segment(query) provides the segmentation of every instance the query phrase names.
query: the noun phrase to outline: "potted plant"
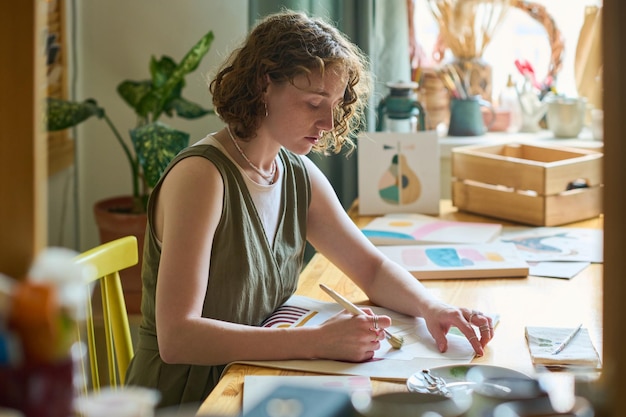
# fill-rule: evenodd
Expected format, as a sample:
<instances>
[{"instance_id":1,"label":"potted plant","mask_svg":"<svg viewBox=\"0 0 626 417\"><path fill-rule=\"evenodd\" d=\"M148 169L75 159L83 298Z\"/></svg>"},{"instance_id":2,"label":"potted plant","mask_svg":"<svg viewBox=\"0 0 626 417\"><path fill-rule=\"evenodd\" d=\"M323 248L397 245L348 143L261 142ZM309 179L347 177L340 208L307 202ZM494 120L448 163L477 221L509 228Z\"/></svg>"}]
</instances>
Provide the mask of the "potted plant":
<instances>
[{"instance_id":1,"label":"potted plant","mask_svg":"<svg viewBox=\"0 0 626 417\"><path fill-rule=\"evenodd\" d=\"M92 98L79 102L47 98L47 131L56 131L75 126L94 116L105 121L111 130L113 137L120 145L130 166L132 189L132 195L106 199L96 202L94 212L100 233L100 239L103 243L125 235L137 235L141 253L146 220L145 210L149 194L170 161L178 152L188 145L189 134L171 127L160 121L161 115L176 116L188 119L195 119L215 112L183 98L181 94L185 84L185 76L196 69L208 51L213 40L213 32L209 31L189 50L179 64L166 55L157 60L153 55L150 61L150 79L139 81L124 80L117 87L117 92L134 111L137 117L137 125L129 131L130 146L102 107ZM137 293L127 297L128 313L138 311L141 287L139 266L130 269L123 278L125 293Z\"/></svg>"}]
</instances>

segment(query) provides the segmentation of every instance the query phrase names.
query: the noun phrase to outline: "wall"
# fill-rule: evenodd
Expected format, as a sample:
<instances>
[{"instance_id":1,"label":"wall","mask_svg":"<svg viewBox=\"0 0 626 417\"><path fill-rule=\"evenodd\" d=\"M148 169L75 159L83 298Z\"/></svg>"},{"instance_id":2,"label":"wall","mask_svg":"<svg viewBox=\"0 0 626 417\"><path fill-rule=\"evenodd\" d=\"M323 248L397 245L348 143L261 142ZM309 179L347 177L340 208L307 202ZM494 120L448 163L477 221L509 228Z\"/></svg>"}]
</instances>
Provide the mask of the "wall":
<instances>
[{"instance_id":1,"label":"wall","mask_svg":"<svg viewBox=\"0 0 626 417\"><path fill-rule=\"evenodd\" d=\"M205 76L219 65L227 53L241 41L247 32L247 0L179 0L175 2L164 0L110 0L105 2L68 0L68 13L76 13L75 37L76 99L95 98L105 109L123 135L134 126L134 114L115 92L117 85L125 79L141 80L149 77L148 67L151 56L168 55L178 62L193 44L209 30L213 30L215 38L210 50L203 60L198 70L188 76L185 97L208 108L212 107ZM111 196L127 194L131 191L130 170L122 150L103 121L92 119L76 128L76 165L52 177L49 182L49 230L50 244L73 247L81 251L99 244L98 232L93 217L92 208L95 201ZM191 141L197 140L220 127L221 123L214 115L194 121L166 118L162 121L191 134Z\"/></svg>"}]
</instances>

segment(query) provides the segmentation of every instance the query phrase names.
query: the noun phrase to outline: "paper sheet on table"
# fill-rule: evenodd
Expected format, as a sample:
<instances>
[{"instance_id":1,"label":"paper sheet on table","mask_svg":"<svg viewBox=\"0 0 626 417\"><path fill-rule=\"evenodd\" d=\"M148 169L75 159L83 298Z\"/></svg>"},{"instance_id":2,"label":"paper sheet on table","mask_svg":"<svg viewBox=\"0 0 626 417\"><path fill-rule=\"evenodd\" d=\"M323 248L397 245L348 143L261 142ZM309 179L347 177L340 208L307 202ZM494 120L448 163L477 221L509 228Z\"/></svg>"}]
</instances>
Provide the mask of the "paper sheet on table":
<instances>
[{"instance_id":1,"label":"paper sheet on table","mask_svg":"<svg viewBox=\"0 0 626 417\"><path fill-rule=\"evenodd\" d=\"M547 277L569 279L573 278L575 276L588 266L590 265L590 262L564 262L554 261L552 262L529 262L529 275Z\"/></svg>"},{"instance_id":2,"label":"paper sheet on table","mask_svg":"<svg viewBox=\"0 0 626 417\"><path fill-rule=\"evenodd\" d=\"M515 244L521 257L528 262L555 261L572 261L598 263L603 263L603 230L586 228L550 227L522 227L508 226L503 228L502 233L496 241Z\"/></svg>"},{"instance_id":3,"label":"paper sheet on table","mask_svg":"<svg viewBox=\"0 0 626 417\"><path fill-rule=\"evenodd\" d=\"M381 341L381 347L371 361L360 363L344 362L328 360L243 361L235 362L273 368L308 371L329 374L339 374L360 375L386 379L405 380L414 373L424 368L454 364L470 363L476 354L466 338L454 332L448 333L448 350L444 353L439 352L434 340L428 331L424 319L406 316L388 309L372 306L362 306L370 308L378 315L387 315L392 318L392 326L387 329L391 332L403 336L405 341L401 349L393 349L386 340ZM268 327L303 326L314 326L323 322L344 309L334 302L326 302L306 297L294 295L287 302L265 321L264 325Z\"/></svg>"}]
</instances>

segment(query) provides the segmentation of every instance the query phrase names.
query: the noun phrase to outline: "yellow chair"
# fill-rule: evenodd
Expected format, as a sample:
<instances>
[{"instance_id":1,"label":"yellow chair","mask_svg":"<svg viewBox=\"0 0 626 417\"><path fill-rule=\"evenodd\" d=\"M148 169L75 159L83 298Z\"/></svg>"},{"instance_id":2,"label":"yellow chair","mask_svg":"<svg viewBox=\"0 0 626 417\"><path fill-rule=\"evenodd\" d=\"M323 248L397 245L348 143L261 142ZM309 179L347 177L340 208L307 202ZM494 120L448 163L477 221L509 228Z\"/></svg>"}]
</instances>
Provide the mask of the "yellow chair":
<instances>
[{"instance_id":1,"label":"yellow chair","mask_svg":"<svg viewBox=\"0 0 626 417\"><path fill-rule=\"evenodd\" d=\"M138 244L135 236L127 236L101 245L82 253L75 258L76 263L82 265L90 264L95 268L95 273L91 282L99 281L101 290L102 306L102 318L104 329L104 341L106 348L109 382L111 386L123 386L125 381L125 374L134 352L132 342L128 317L120 278L119 271L137 264L138 260ZM91 297L88 297L86 322L87 342L90 366L92 389L97 391L100 387L100 380L96 348L97 344ZM85 366L83 362L83 376L86 383Z\"/></svg>"}]
</instances>

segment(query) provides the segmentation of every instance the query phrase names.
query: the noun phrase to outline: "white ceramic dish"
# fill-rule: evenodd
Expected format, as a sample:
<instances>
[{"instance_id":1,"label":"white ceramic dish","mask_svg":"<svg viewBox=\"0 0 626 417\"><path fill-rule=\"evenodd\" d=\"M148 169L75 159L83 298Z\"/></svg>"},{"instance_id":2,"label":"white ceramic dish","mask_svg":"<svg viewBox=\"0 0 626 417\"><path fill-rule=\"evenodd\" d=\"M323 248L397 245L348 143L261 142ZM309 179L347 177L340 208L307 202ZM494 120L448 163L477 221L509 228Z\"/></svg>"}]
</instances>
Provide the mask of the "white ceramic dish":
<instances>
[{"instance_id":1,"label":"white ceramic dish","mask_svg":"<svg viewBox=\"0 0 626 417\"><path fill-rule=\"evenodd\" d=\"M452 391L457 390L467 390L486 379L495 378L523 378L532 379L527 375L509 368L500 367L491 365L469 364L462 364L458 365L450 365L430 368L430 375L441 378L445 383L446 388ZM428 382L424 380L423 372L420 370L407 379L407 389L412 392L430 393L434 392L429 387Z\"/></svg>"}]
</instances>

